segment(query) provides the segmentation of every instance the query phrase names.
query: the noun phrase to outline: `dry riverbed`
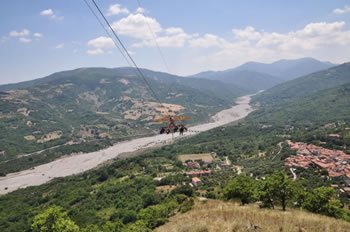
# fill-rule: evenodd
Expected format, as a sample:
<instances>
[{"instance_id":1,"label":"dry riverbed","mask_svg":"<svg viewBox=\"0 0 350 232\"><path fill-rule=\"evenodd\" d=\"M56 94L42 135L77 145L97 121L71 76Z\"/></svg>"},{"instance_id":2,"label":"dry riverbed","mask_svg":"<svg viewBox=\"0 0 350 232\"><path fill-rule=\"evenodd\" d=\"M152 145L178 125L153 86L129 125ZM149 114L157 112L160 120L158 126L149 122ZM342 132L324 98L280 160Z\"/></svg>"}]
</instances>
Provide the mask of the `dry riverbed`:
<instances>
[{"instance_id":1,"label":"dry riverbed","mask_svg":"<svg viewBox=\"0 0 350 232\"><path fill-rule=\"evenodd\" d=\"M94 152L74 155L58 159L49 163L41 165L31 169L9 174L5 177L0 177L0 194L5 194L16 190L20 188L25 188L29 186L41 185L57 177L62 177L77 174L91 169L107 161L117 157L124 153L134 152L140 150L164 145L172 142L172 135L157 135L155 136L147 137L135 139L118 143L108 148ZM213 116L211 122L198 125L189 128L189 132L182 136L181 137L194 135L199 133L205 131L236 121L245 117L253 110L249 103L250 103L251 96L244 96L237 99L237 104L231 108L222 111ZM175 138L180 137L178 133L173 137Z\"/></svg>"}]
</instances>

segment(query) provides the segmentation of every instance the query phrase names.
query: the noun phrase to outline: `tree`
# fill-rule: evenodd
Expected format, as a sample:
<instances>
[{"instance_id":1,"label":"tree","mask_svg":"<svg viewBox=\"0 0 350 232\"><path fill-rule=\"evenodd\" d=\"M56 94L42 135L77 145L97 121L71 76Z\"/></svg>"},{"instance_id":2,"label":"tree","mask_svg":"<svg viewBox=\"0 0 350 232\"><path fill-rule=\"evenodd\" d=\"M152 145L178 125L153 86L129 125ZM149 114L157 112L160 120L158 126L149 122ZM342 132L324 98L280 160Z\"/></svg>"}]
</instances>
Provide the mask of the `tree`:
<instances>
[{"instance_id":1,"label":"tree","mask_svg":"<svg viewBox=\"0 0 350 232\"><path fill-rule=\"evenodd\" d=\"M119 220L113 222L109 221L107 222L102 226L102 230L102 231L107 232L122 232L125 228L124 224ZM95 232L100 232L101 230L101 229L100 229ZM92 231L90 232L94 232L96 231ZM89 232L91 231L86 231Z\"/></svg>"},{"instance_id":2,"label":"tree","mask_svg":"<svg viewBox=\"0 0 350 232\"><path fill-rule=\"evenodd\" d=\"M143 222L145 221L139 220L132 224L130 224L122 231L127 232L151 232L152 230L147 227L147 223Z\"/></svg>"},{"instance_id":3,"label":"tree","mask_svg":"<svg viewBox=\"0 0 350 232\"><path fill-rule=\"evenodd\" d=\"M305 202L303 205L304 208L312 212L318 213L334 217L339 218L343 217L344 213L344 211L342 208L342 204L340 200L336 198L336 192L333 188L327 187L321 187L314 189L312 192L307 195Z\"/></svg>"},{"instance_id":4,"label":"tree","mask_svg":"<svg viewBox=\"0 0 350 232\"><path fill-rule=\"evenodd\" d=\"M32 230L35 232L77 232L79 231L79 227L75 224L75 222L70 219L67 214L61 207L54 206L47 209L43 212L35 216L32 226Z\"/></svg>"},{"instance_id":5,"label":"tree","mask_svg":"<svg viewBox=\"0 0 350 232\"><path fill-rule=\"evenodd\" d=\"M192 188L188 185L181 185L181 186L176 188L171 191L171 195L182 194L187 195L185 196L192 197L194 195L194 191L193 188Z\"/></svg>"},{"instance_id":6,"label":"tree","mask_svg":"<svg viewBox=\"0 0 350 232\"><path fill-rule=\"evenodd\" d=\"M99 177L98 176L98 181L101 182L102 182L106 181L109 177L107 172L106 171L102 171Z\"/></svg>"},{"instance_id":7,"label":"tree","mask_svg":"<svg viewBox=\"0 0 350 232\"><path fill-rule=\"evenodd\" d=\"M289 199L290 201L293 197L293 193L292 182L289 178L285 173L286 172L278 171L273 174L265 179L260 186L260 190L259 192L260 198L265 205L266 206L271 206L273 209L275 204L277 201L281 204L283 212L284 210L285 212Z\"/></svg>"},{"instance_id":8,"label":"tree","mask_svg":"<svg viewBox=\"0 0 350 232\"><path fill-rule=\"evenodd\" d=\"M303 182L297 180L292 182L292 186L293 203L295 207L303 207L301 206L305 203L308 193L306 190L306 189L303 184Z\"/></svg>"},{"instance_id":9,"label":"tree","mask_svg":"<svg viewBox=\"0 0 350 232\"><path fill-rule=\"evenodd\" d=\"M256 181L251 177L243 175L239 175L231 180L224 189L224 195L225 199L229 200L230 199L239 198L241 202L242 205L249 203L255 199L254 193L257 185L256 186Z\"/></svg>"}]
</instances>

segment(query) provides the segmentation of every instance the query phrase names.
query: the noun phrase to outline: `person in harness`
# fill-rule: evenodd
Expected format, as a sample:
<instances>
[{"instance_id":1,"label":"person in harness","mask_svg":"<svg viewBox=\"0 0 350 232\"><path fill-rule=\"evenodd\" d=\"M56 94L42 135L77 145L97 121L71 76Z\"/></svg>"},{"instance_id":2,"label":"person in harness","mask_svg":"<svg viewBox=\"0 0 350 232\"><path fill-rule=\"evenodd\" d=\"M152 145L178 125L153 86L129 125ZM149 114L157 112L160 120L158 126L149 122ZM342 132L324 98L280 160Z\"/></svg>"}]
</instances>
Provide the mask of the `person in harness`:
<instances>
[{"instance_id":1,"label":"person in harness","mask_svg":"<svg viewBox=\"0 0 350 232\"><path fill-rule=\"evenodd\" d=\"M183 135L184 131L188 132L186 131L188 130L184 125L180 125L179 128L180 135Z\"/></svg>"},{"instance_id":2,"label":"person in harness","mask_svg":"<svg viewBox=\"0 0 350 232\"><path fill-rule=\"evenodd\" d=\"M181 121L190 119L190 117L186 116L171 116L173 117L168 116L156 120L159 122L164 122L168 121L169 123L167 126L163 127L160 128L159 134L166 134L175 133L179 131L180 135L182 135L188 130L185 126L184 124L176 125L175 122L177 121Z\"/></svg>"}]
</instances>

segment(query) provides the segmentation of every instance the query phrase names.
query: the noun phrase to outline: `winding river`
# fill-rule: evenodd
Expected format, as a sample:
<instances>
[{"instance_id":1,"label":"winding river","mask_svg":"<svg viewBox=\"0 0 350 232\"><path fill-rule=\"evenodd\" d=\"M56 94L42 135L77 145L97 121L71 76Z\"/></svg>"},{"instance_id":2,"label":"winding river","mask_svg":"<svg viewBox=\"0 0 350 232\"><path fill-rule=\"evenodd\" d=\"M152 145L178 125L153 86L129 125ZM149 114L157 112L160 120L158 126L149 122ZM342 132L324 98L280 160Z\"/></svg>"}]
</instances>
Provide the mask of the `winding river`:
<instances>
[{"instance_id":1,"label":"winding river","mask_svg":"<svg viewBox=\"0 0 350 232\"><path fill-rule=\"evenodd\" d=\"M107 161L117 157L124 153L134 152L139 150L167 144L173 142L172 135L158 135L130 140L117 143L110 147L105 149L93 152L69 156L58 159L49 163L37 166L35 168L9 174L6 176L0 178L0 194L5 194L16 190L20 188L25 188L29 186L34 186L43 184L55 178L78 174L91 169ZM181 137L194 135L241 119L247 116L253 109L250 104L252 94L238 98L236 101L237 104L231 108L221 111L213 116L211 122L206 123L195 126L189 128L189 132L187 132ZM178 132L174 137L179 137Z\"/></svg>"}]
</instances>

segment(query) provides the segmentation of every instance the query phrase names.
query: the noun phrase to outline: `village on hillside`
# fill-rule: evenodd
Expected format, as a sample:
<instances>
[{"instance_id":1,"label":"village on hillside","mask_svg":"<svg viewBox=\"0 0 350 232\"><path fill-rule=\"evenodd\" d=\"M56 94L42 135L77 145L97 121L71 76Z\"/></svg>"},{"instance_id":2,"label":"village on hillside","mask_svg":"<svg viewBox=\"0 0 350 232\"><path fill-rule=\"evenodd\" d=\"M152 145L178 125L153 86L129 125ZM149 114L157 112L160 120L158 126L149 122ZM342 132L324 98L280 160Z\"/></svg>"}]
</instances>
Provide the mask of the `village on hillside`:
<instances>
[{"instance_id":1,"label":"village on hillside","mask_svg":"<svg viewBox=\"0 0 350 232\"><path fill-rule=\"evenodd\" d=\"M327 171L329 177L333 178L342 177L345 181L345 185L341 187L341 191L350 194L350 155L346 154L344 151L327 149L322 147L311 144L307 144L302 142L293 142L289 140L287 142L290 148L296 151L296 155L286 158L285 162L285 166L290 168L299 167L307 169L310 168L316 168Z\"/></svg>"}]
</instances>

